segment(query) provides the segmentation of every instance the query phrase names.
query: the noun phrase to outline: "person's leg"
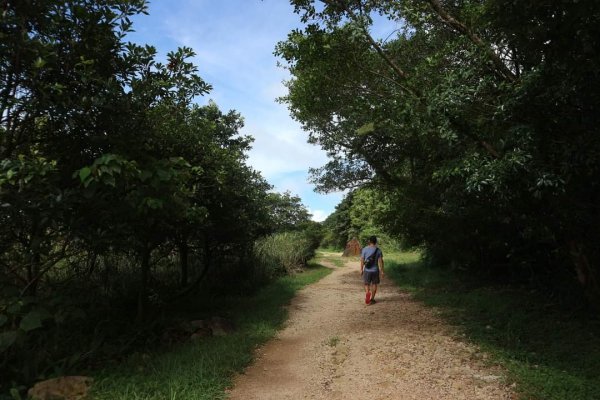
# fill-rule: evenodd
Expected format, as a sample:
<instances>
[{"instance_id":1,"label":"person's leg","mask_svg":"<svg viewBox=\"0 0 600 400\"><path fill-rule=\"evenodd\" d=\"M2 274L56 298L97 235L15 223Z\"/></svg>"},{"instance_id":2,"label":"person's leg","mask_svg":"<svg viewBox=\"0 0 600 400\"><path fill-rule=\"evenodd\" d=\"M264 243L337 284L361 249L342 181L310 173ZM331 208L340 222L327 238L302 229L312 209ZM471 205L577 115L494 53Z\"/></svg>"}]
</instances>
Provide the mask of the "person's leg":
<instances>
[{"instance_id":1,"label":"person's leg","mask_svg":"<svg viewBox=\"0 0 600 400\"><path fill-rule=\"evenodd\" d=\"M371 285L371 300L374 300L377 290L377 284L373 283Z\"/></svg>"},{"instance_id":2,"label":"person's leg","mask_svg":"<svg viewBox=\"0 0 600 400\"><path fill-rule=\"evenodd\" d=\"M372 278L371 285L371 301L374 302L376 293L377 291L378 285L380 282L379 275L378 271Z\"/></svg>"},{"instance_id":3,"label":"person's leg","mask_svg":"<svg viewBox=\"0 0 600 400\"><path fill-rule=\"evenodd\" d=\"M368 272L364 270L363 276L363 280L365 291L365 304L369 304L371 299L370 284L370 277Z\"/></svg>"}]
</instances>

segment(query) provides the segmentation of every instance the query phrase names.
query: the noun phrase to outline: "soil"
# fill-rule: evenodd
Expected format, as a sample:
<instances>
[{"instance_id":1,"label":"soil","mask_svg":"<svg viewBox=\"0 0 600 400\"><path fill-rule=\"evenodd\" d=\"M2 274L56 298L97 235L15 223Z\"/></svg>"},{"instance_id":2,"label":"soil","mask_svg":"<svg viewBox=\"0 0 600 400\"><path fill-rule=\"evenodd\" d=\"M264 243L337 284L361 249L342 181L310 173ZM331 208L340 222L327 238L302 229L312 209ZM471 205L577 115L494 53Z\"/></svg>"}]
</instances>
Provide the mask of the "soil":
<instances>
[{"instance_id":1,"label":"soil","mask_svg":"<svg viewBox=\"0 0 600 400\"><path fill-rule=\"evenodd\" d=\"M285 326L272 341L257 350L254 363L242 374L236 377L229 394L232 400L333 399L387 399L431 399L440 400L511 399L516 398L505 378L503 369L489 362L488 357L475 346L466 342L456 331L439 317L436 311L417 302L384 277L376 296L376 304L366 305L357 259L353 259L340 269L327 262L321 264L334 269L332 273L320 281L300 291L289 306L290 316Z\"/></svg>"}]
</instances>

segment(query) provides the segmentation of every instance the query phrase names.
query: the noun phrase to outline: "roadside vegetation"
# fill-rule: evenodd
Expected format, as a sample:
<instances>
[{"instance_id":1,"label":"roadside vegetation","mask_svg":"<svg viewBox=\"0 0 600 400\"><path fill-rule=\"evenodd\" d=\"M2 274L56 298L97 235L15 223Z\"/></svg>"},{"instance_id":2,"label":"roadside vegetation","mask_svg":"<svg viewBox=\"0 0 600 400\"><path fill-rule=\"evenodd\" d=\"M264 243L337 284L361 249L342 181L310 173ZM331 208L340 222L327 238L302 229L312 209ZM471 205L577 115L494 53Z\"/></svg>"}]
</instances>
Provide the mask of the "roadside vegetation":
<instances>
[{"instance_id":1,"label":"roadside vegetation","mask_svg":"<svg viewBox=\"0 0 600 400\"><path fill-rule=\"evenodd\" d=\"M129 400L134 399L155 400L213 400L226 398L225 389L230 386L233 375L242 371L252 359L257 347L272 338L285 320L287 315L285 306L299 289L326 276L331 270L310 262L304 272L278 278L251 296L237 296L219 297L218 301L197 300L187 306L195 312L187 317L197 317L204 315L226 315L234 321L238 328L236 332L226 336L204 338L196 342L183 343L161 354L151 350L147 353L139 353L132 356L121 365L105 369L94 375L97 381L93 394L95 399L118 400Z\"/></svg>"},{"instance_id":2,"label":"roadside vegetation","mask_svg":"<svg viewBox=\"0 0 600 400\"><path fill-rule=\"evenodd\" d=\"M583 310L573 311L573 306L556 298L549 298L547 293L528 287L484 282L460 271L453 271L435 266L429 266L419 259L419 253L402 253L386 257L387 273L400 287L412 293L413 298L437 310L443 318L450 322L465 339L476 344L492 357L487 362L500 364L509 372L509 380L517 383L515 389L523 399L542 400L587 400L600 398L600 319L591 317Z\"/></svg>"},{"instance_id":3,"label":"roadside vegetation","mask_svg":"<svg viewBox=\"0 0 600 400\"><path fill-rule=\"evenodd\" d=\"M62 375L81 374L159 346L164 331L179 323L173 316L182 305L199 298L220 299L224 296L247 295L290 271L303 268L320 241L320 226L312 221L300 198L288 192L279 194L245 161L253 139L240 133L244 118L234 110L221 110L215 102L199 100L213 89L193 65L194 50L184 47L172 51L160 60L154 47L128 43L128 35L134 28L130 19L148 10L145 0L54 1L9 1L3 3L0 71L0 398L20 398L35 382Z\"/></svg>"}]
</instances>

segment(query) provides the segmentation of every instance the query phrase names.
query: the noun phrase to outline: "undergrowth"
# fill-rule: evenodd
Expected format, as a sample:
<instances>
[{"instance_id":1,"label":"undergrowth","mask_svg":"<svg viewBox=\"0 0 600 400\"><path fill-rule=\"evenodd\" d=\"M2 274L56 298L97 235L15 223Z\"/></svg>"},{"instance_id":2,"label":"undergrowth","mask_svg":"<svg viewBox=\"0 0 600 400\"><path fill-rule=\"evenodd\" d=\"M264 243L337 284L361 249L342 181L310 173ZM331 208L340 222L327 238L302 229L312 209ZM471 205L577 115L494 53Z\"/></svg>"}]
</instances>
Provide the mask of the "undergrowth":
<instances>
[{"instance_id":1,"label":"undergrowth","mask_svg":"<svg viewBox=\"0 0 600 400\"><path fill-rule=\"evenodd\" d=\"M221 337L209 337L197 342L188 342L161 354L136 354L121 365L103 370L95 376L96 382L93 395L93 399L120 400L164 400L212 400L225 398L225 389L230 385L233 375L249 364L252 359L255 348L272 337L281 326L287 316L287 311L283 306L289 303L297 290L326 276L331 270L313 263L304 272L282 277L250 296L225 298L208 309L206 304L188 304L188 310L196 310L195 316L208 314L230 317L238 327L235 333Z\"/></svg>"},{"instance_id":2,"label":"undergrowth","mask_svg":"<svg viewBox=\"0 0 600 400\"><path fill-rule=\"evenodd\" d=\"M496 286L485 285L473 279L448 270L421 265L415 256L403 255L399 257L387 257L386 264L388 274L403 288L413 293L414 298L440 311L442 316L454 324L465 334L466 338L479 346L507 369L510 380L517 383L517 389L522 399L541 400L585 400L600 399L600 321L587 313L574 311L549 300L548 296L541 292L524 287Z\"/></svg>"}]
</instances>

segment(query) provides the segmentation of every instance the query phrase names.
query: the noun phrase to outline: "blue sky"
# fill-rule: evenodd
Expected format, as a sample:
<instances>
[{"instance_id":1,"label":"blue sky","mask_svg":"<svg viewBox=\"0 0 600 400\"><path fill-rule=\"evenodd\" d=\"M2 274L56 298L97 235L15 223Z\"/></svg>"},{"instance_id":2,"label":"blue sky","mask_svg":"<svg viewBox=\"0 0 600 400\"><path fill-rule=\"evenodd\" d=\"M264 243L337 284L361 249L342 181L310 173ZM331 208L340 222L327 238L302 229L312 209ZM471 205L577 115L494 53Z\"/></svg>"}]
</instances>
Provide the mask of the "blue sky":
<instances>
[{"instance_id":1,"label":"blue sky","mask_svg":"<svg viewBox=\"0 0 600 400\"><path fill-rule=\"evenodd\" d=\"M327 160L324 152L317 147L306 143L307 135L290 116L286 106L275 102L276 98L287 92L281 81L288 78L287 72L278 66L273 51L277 42L285 39L291 30L303 26L287 0L155 0L150 2L148 16L139 16L134 19L135 33L129 35L128 40L142 44L150 44L156 47L162 60L168 51L184 45L193 48L197 55L194 61L202 78L213 86L213 92L197 101L205 103L212 98L223 111L234 109L241 113L245 121L244 133L254 137L253 149L249 153L248 163L257 170L280 192L287 190L299 195L315 220L323 220L343 198L342 192L325 195L315 193L312 186L307 181L309 168L322 166Z\"/></svg>"}]
</instances>

